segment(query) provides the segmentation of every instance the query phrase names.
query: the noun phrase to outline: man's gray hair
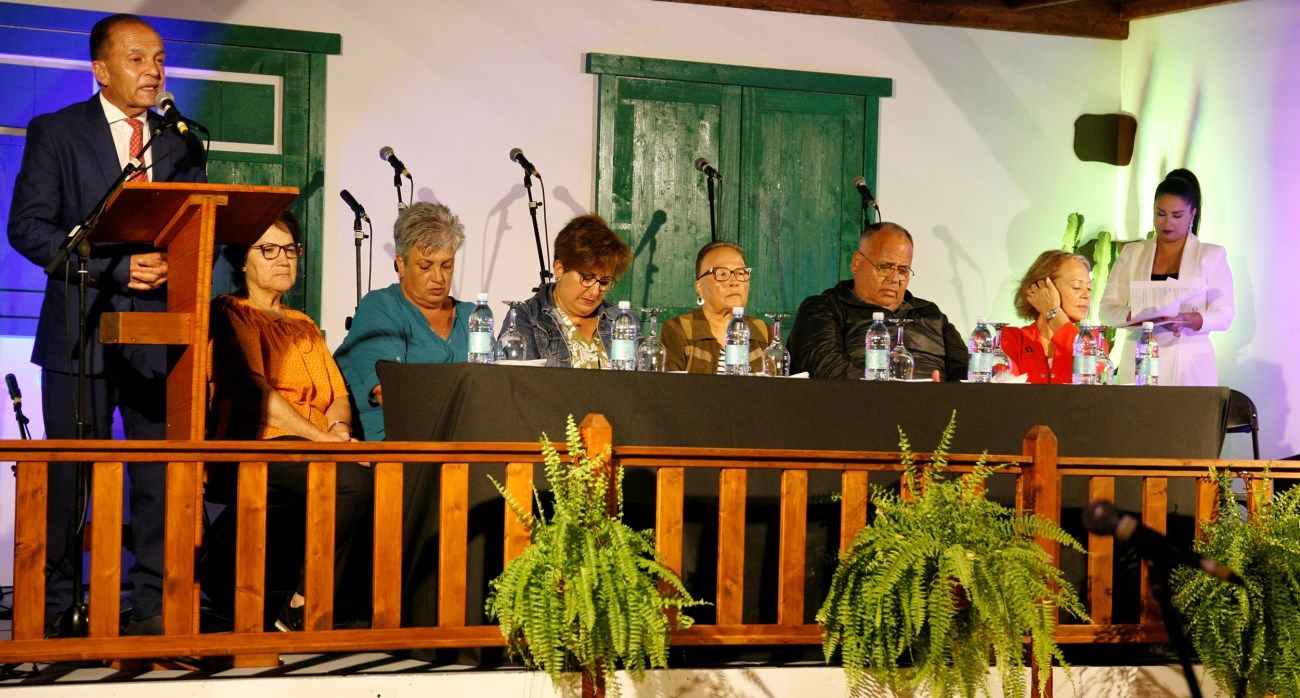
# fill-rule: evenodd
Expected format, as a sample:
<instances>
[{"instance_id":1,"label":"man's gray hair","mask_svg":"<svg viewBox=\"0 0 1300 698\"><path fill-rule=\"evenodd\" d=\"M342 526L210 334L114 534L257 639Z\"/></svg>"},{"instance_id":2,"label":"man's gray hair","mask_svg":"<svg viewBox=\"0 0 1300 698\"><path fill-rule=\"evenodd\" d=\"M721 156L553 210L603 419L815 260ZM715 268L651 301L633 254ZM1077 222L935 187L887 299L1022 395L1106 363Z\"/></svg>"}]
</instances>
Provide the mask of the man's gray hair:
<instances>
[{"instance_id":1,"label":"man's gray hair","mask_svg":"<svg viewBox=\"0 0 1300 698\"><path fill-rule=\"evenodd\" d=\"M393 232L396 251L404 260L409 260L409 253L412 248L419 248L432 252L456 252L463 244L465 236L463 225L457 216L445 205L426 202L415 202L402 211L398 216L394 224Z\"/></svg>"},{"instance_id":2,"label":"man's gray hair","mask_svg":"<svg viewBox=\"0 0 1300 698\"><path fill-rule=\"evenodd\" d=\"M909 243L913 243L913 239L909 231L897 224L890 222L879 222L868 225L864 228L859 238L859 249L878 233L887 231L902 234L908 239Z\"/></svg>"}]
</instances>

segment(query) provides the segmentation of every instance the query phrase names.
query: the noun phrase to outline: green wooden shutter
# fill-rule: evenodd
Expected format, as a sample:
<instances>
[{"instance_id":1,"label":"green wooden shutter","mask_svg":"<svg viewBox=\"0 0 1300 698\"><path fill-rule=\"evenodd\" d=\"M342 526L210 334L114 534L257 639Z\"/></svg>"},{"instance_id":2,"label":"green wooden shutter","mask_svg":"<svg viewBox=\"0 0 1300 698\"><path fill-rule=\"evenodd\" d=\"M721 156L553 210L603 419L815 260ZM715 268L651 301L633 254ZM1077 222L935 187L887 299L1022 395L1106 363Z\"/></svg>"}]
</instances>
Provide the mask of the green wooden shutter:
<instances>
[{"instance_id":1,"label":"green wooden shutter","mask_svg":"<svg viewBox=\"0 0 1300 698\"><path fill-rule=\"evenodd\" d=\"M706 183L692 165L697 157L704 157L724 171L736 172L739 160L740 87L620 77L602 78L600 136L598 210L634 250L634 264L612 293L615 298L630 299L637 307L664 307L666 319L694 308L693 263L697 250L710 239ZM738 197L734 187L723 186L717 193L719 238L735 240Z\"/></svg>"},{"instance_id":2,"label":"green wooden shutter","mask_svg":"<svg viewBox=\"0 0 1300 698\"><path fill-rule=\"evenodd\" d=\"M665 319L694 308L694 255L710 239L704 176L692 168L697 156L715 163L725 179L718 193L719 239L740 241L755 272L747 313L752 315L795 310L803 298L820 292L848 274L848 262L861 227L860 201L851 181L860 174L875 189L879 99L893 93L888 79L697 63L589 53L586 71L600 75L597 174L597 209L629 243L636 254L633 268L613 292L613 297L630 299L636 306L666 306Z\"/></svg>"},{"instance_id":3,"label":"green wooden shutter","mask_svg":"<svg viewBox=\"0 0 1300 698\"><path fill-rule=\"evenodd\" d=\"M739 238L754 273L747 312L753 316L779 311L793 312L804 298L825 289L847 272L847 257L852 254L861 227L860 198L850 182L863 171L864 135L864 98L860 96L754 88L745 89L742 180L743 188Z\"/></svg>"}]
</instances>

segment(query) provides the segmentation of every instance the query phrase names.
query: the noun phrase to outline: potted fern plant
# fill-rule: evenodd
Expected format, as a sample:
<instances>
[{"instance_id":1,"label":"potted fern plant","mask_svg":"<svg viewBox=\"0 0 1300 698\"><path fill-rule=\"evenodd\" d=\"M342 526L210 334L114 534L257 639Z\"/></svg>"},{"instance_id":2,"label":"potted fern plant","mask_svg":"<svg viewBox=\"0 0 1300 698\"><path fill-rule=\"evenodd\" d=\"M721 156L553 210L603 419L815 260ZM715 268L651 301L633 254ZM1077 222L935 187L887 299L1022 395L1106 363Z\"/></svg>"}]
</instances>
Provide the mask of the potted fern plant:
<instances>
[{"instance_id":1,"label":"potted fern plant","mask_svg":"<svg viewBox=\"0 0 1300 698\"><path fill-rule=\"evenodd\" d=\"M1223 691L1238 697L1275 695L1285 698L1300 697L1300 486L1271 498L1271 476L1248 480L1262 506L1247 520L1239 512L1228 472L1209 471L1221 491L1217 516L1204 525L1195 549L1203 556L1226 564L1244 580L1244 588L1187 568L1175 570L1171 578L1174 606L1186 617L1186 632L1204 667Z\"/></svg>"},{"instance_id":2,"label":"potted fern plant","mask_svg":"<svg viewBox=\"0 0 1300 698\"><path fill-rule=\"evenodd\" d=\"M487 616L496 620L513 656L521 657L527 667L545 671L557 686L572 688L573 670L579 670L584 683L598 694L605 693L606 678L621 667L641 679L645 669L666 667L670 630L691 626L692 619L680 610L699 604L685 589L676 573L661 563L653 543L653 531L634 531L623 522L622 468L609 468L609 448L592 458L587 452L571 414L566 424L567 459L562 456L544 433L541 439L545 475L554 497L549 517L535 489L538 514L528 513L498 482L492 480L512 510L531 528L532 544L509 564L492 583L486 603ZM607 494L612 487L616 497L614 511L607 509ZM610 683L610 694L617 694L617 683Z\"/></svg>"},{"instance_id":3,"label":"potted fern plant","mask_svg":"<svg viewBox=\"0 0 1300 698\"><path fill-rule=\"evenodd\" d=\"M859 534L834 571L830 591L816 617L824 627L824 654L829 663L838 649L851 693L863 693L873 676L894 691L908 692L924 687L934 696L987 692L986 678L991 658L996 665L1006 695L1025 695L1024 637L1033 640L1032 660L1042 672L1037 692L1044 693L1052 659L1063 660L1054 638L1054 607L1086 619L1086 611L1045 550L1033 541L1036 535L1082 551L1080 544L1053 522L1031 513L1019 512L983 497L983 483L1005 465L989 466L982 455L971 473L961 478L948 475L946 458L955 432L955 411L927 467L917 463L906 435L899 429L905 496L880 490L873 496L876 516Z\"/></svg>"}]
</instances>

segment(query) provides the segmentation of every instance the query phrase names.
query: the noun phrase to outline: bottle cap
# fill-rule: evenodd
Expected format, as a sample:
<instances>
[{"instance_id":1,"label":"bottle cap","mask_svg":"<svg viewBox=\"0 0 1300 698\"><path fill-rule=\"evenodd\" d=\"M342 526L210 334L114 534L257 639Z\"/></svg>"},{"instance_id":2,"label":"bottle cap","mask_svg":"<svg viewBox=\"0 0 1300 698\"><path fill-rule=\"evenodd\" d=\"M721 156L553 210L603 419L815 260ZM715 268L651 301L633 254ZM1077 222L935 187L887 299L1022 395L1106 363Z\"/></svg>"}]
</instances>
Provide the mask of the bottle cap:
<instances>
[{"instance_id":1,"label":"bottle cap","mask_svg":"<svg viewBox=\"0 0 1300 698\"><path fill-rule=\"evenodd\" d=\"M987 321L987 316L983 315L976 315L976 321L977 325L981 324L985 324Z\"/></svg>"},{"instance_id":2,"label":"bottle cap","mask_svg":"<svg viewBox=\"0 0 1300 698\"><path fill-rule=\"evenodd\" d=\"M630 310L630 301L626 300L620 300L618 303L618 308L621 310Z\"/></svg>"},{"instance_id":3,"label":"bottle cap","mask_svg":"<svg viewBox=\"0 0 1300 698\"><path fill-rule=\"evenodd\" d=\"M477 302L480 304L485 304L489 301L489 297L488 293L484 292L479 292L477 295Z\"/></svg>"},{"instance_id":4,"label":"bottle cap","mask_svg":"<svg viewBox=\"0 0 1300 698\"><path fill-rule=\"evenodd\" d=\"M872 317L873 321L884 321L884 312L873 312Z\"/></svg>"},{"instance_id":5,"label":"bottle cap","mask_svg":"<svg viewBox=\"0 0 1300 698\"><path fill-rule=\"evenodd\" d=\"M744 317L744 310L745 310L743 306L733 306L732 311L733 317Z\"/></svg>"},{"instance_id":6,"label":"bottle cap","mask_svg":"<svg viewBox=\"0 0 1300 698\"><path fill-rule=\"evenodd\" d=\"M1142 330L1147 331L1153 330L1153 322L1149 321L1142 322Z\"/></svg>"}]
</instances>

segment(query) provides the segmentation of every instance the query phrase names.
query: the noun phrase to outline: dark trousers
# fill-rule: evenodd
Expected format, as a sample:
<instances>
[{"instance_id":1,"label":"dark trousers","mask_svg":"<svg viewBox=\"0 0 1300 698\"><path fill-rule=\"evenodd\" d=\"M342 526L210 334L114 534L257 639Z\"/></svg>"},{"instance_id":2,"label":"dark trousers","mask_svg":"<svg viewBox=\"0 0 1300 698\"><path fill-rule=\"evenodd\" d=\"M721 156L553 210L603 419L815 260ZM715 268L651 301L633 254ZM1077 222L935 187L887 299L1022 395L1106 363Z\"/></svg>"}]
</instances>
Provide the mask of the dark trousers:
<instances>
[{"instance_id":1,"label":"dark trousers","mask_svg":"<svg viewBox=\"0 0 1300 698\"><path fill-rule=\"evenodd\" d=\"M87 377L85 409L86 438L112 439L112 412L118 411L127 439L165 439L165 377L148 375L124 357L117 347L105 348L105 374ZM161 600L165 522L166 464L151 462L127 464L129 509L134 561L127 575L132 591L133 619L138 620L160 615L162 608ZM80 551L75 534L85 512L79 506L78 463L52 463L49 469L48 484L45 617L48 624L73 604L73 581ZM77 375L43 368L42 375L43 410L47 439L70 439L76 437L75 399Z\"/></svg>"},{"instance_id":2,"label":"dark trousers","mask_svg":"<svg viewBox=\"0 0 1300 698\"><path fill-rule=\"evenodd\" d=\"M365 619L369 616L369 544L373 506L373 479L370 469L353 462L339 462L336 466L334 590L336 618ZM268 592L293 590L303 594L303 570L308 470L307 463L271 462L267 469L267 539L265 543ZM205 539L202 569L204 589L219 607L227 607L233 604L235 529L236 467L223 466L209 469L207 499L228 505L214 523ZM274 440L304 440L294 436L281 436ZM266 611L273 615L278 608L268 602ZM292 574L292 579L282 584L285 574Z\"/></svg>"}]
</instances>

